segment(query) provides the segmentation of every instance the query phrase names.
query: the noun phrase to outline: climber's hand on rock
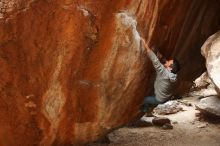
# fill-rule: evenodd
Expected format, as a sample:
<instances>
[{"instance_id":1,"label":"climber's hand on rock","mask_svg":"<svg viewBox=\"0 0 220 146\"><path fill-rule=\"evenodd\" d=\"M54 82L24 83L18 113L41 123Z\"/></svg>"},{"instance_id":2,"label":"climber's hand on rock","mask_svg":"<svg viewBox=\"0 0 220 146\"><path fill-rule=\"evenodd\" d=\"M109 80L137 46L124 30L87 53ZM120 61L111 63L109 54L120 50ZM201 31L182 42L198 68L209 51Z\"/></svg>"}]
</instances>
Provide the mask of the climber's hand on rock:
<instances>
[{"instance_id":1,"label":"climber's hand on rock","mask_svg":"<svg viewBox=\"0 0 220 146\"><path fill-rule=\"evenodd\" d=\"M141 40L143 43L146 50L148 51L152 50L150 48L143 38L141 38Z\"/></svg>"}]
</instances>

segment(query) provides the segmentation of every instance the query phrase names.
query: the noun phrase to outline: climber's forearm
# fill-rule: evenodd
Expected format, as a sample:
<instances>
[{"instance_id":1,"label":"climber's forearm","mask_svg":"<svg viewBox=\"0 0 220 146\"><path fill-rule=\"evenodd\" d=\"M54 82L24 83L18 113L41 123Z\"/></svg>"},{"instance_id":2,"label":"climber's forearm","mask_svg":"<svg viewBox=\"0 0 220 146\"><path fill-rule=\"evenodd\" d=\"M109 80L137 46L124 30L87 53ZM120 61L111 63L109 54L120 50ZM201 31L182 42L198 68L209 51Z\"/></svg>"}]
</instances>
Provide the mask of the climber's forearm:
<instances>
[{"instance_id":1,"label":"climber's forearm","mask_svg":"<svg viewBox=\"0 0 220 146\"><path fill-rule=\"evenodd\" d=\"M142 44L143 42L144 47L148 53L149 52L152 51L143 38L141 38Z\"/></svg>"}]
</instances>

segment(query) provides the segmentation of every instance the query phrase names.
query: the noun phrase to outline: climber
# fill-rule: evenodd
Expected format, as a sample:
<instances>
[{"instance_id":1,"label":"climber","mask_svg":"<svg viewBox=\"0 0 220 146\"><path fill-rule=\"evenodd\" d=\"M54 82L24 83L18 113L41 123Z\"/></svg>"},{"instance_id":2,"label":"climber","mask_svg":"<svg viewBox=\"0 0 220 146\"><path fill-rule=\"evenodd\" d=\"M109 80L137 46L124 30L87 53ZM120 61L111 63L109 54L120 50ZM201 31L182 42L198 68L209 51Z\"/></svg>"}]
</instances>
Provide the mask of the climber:
<instances>
[{"instance_id":1,"label":"climber","mask_svg":"<svg viewBox=\"0 0 220 146\"><path fill-rule=\"evenodd\" d=\"M170 99L172 95L172 86L174 82L176 82L177 77L177 73L180 69L180 66L177 60L175 59L170 60L166 60L162 59L163 64L160 62L158 58L159 57L160 59L162 56L160 53L158 57L157 57L153 51L152 51L143 38L142 37L141 41L143 45L147 52L147 54L151 61L156 71L156 79L154 83L154 96L148 96L144 98L144 103L141 107L141 111L145 113L147 112L151 112L149 110L159 104L164 103Z\"/></svg>"}]
</instances>

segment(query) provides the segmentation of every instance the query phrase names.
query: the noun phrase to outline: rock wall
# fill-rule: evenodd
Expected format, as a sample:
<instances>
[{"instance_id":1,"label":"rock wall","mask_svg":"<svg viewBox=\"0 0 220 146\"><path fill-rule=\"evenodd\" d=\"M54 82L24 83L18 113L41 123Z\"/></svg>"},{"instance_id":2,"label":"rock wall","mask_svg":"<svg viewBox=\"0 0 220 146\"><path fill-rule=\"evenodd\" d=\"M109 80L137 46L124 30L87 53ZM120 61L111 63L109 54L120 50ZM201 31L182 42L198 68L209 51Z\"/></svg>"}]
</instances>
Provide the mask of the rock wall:
<instances>
[{"instance_id":1,"label":"rock wall","mask_svg":"<svg viewBox=\"0 0 220 146\"><path fill-rule=\"evenodd\" d=\"M208 74L210 78L214 84L219 95L220 97L220 31L218 31L218 32L209 37L204 44L201 49L201 51L203 55L206 59L206 66Z\"/></svg>"},{"instance_id":2,"label":"rock wall","mask_svg":"<svg viewBox=\"0 0 220 146\"><path fill-rule=\"evenodd\" d=\"M203 41L211 34L217 31L220 25L219 12L220 1L214 0L186 0L182 1L170 0L122 0L118 1L106 0L76 0L0 0L0 118L0 146L35 145L47 146L52 145L78 145L93 141L112 130L137 117L144 96L152 92L154 71L146 55L140 47L140 38L139 33L152 45L156 45L167 58L175 56L179 59L183 67L179 79L181 83L177 88L178 94L186 89L191 81L204 70L203 60L199 50Z\"/></svg>"}]
</instances>

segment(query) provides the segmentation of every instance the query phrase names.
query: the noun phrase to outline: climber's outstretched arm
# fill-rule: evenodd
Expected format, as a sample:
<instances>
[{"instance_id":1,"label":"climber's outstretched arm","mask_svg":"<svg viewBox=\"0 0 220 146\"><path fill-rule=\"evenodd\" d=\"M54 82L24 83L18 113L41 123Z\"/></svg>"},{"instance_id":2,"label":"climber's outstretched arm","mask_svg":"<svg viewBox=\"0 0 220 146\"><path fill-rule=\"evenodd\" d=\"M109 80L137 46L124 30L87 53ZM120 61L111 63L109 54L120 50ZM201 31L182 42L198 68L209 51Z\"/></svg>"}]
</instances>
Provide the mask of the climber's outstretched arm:
<instances>
[{"instance_id":1,"label":"climber's outstretched arm","mask_svg":"<svg viewBox=\"0 0 220 146\"><path fill-rule=\"evenodd\" d=\"M144 46L147 51L147 54L150 59L151 60L154 67L157 73L163 73L163 72L165 68L161 63L153 51L152 51L143 38L141 38L142 41Z\"/></svg>"}]
</instances>

